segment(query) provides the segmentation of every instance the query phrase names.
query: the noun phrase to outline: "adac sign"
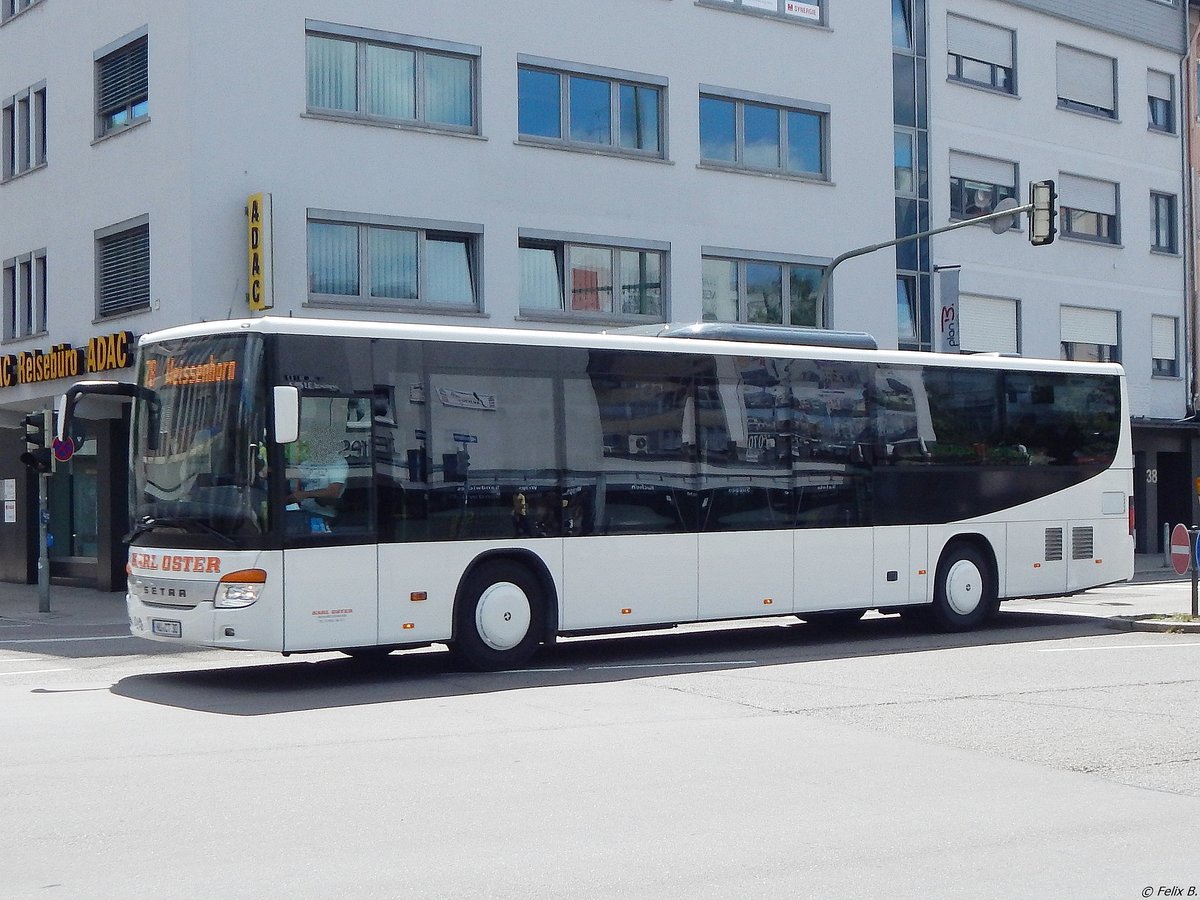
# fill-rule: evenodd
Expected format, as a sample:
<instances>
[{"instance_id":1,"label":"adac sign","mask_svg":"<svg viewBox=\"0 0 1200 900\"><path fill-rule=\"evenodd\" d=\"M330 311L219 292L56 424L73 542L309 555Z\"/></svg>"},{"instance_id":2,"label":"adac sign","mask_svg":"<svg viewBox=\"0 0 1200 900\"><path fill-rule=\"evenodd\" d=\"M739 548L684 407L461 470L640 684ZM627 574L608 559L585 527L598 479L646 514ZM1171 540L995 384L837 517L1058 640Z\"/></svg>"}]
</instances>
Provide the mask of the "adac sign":
<instances>
[{"instance_id":1,"label":"adac sign","mask_svg":"<svg viewBox=\"0 0 1200 900\"><path fill-rule=\"evenodd\" d=\"M125 331L90 338L86 347L76 348L68 343L57 344L47 350L36 348L32 350L0 357L0 389L38 383L128 367L133 364L133 348L137 337L131 332Z\"/></svg>"}]
</instances>

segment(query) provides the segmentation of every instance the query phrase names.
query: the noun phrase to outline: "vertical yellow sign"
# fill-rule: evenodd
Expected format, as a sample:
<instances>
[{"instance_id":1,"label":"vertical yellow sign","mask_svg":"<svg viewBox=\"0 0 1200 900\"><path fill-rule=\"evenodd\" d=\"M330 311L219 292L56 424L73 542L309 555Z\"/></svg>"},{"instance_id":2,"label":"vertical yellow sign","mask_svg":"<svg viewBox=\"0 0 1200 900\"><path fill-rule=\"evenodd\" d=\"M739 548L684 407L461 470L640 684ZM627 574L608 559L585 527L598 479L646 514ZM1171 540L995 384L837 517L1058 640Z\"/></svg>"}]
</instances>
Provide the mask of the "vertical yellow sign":
<instances>
[{"instance_id":1,"label":"vertical yellow sign","mask_svg":"<svg viewBox=\"0 0 1200 900\"><path fill-rule=\"evenodd\" d=\"M256 193L248 197L246 209L248 224L247 238L248 262L248 304L251 310L264 310L273 308L272 235L271 195L267 193Z\"/></svg>"}]
</instances>

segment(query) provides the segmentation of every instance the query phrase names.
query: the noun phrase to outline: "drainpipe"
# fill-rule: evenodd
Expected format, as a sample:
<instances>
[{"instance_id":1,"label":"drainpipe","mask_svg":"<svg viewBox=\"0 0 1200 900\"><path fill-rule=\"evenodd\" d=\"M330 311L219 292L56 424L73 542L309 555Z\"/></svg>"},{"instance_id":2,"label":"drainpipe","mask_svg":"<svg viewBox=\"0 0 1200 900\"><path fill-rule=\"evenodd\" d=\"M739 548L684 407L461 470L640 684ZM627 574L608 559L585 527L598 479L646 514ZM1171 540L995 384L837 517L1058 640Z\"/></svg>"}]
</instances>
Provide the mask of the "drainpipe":
<instances>
[{"instance_id":1,"label":"drainpipe","mask_svg":"<svg viewBox=\"0 0 1200 900\"><path fill-rule=\"evenodd\" d=\"M1187 413L1189 417L1200 411L1200 331L1197 265L1197 242L1200 238L1200 228L1197 221L1198 173L1193 164L1193 156L1199 151L1194 145L1200 137L1197 124L1198 99L1196 95L1196 59L1200 52L1200 27L1193 27L1191 12L1194 7L1200 13L1193 1L1187 4L1183 12L1187 52L1179 65L1182 100L1180 114L1187 124L1186 128L1181 127L1184 180L1184 206L1189 212L1185 218L1187 230L1183 250L1185 262L1185 291L1184 332L1188 337L1186 344L1189 353Z\"/></svg>"}]
</instances>

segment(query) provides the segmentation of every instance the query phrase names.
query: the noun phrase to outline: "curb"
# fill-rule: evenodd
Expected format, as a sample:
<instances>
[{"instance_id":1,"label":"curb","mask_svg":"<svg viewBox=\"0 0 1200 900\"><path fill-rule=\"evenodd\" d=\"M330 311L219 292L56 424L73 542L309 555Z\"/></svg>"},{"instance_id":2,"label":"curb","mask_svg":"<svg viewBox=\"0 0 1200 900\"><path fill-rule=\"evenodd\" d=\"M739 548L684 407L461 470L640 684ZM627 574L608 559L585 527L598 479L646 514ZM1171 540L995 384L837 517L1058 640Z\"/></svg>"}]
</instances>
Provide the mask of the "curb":
<instances>
[{"instance_id":1,"label":"curb","mask_svg":"<svg viewBox=\"0 0 1200 900\"><path fill-rule=\"evenodd\" d=\"M1167 618L1147 618L1123 617L1117 616L1109 620L1115 627L1123 630L1177 634L1200 634L1200 619L1189 621L1174 620Z\"/></svg>"}]
</instances>

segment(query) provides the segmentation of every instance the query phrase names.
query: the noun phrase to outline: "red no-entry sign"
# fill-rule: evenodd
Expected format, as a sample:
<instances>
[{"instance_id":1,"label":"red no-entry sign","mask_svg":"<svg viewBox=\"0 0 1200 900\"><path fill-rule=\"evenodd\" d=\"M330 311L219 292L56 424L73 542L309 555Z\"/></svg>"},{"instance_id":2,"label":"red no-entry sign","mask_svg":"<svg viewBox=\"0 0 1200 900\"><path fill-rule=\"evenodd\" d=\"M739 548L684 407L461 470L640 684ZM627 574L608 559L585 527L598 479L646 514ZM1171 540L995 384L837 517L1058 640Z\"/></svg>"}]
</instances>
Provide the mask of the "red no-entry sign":
<instances>
[{"instance_id":1,"label":"red no-entry sign","mask_svg":"<svg viewBox=\"0 0 1200 900\"><path fill-rule=\"evenodd\" d=\"M1191 564L1191 549L1190 538L1187 528L1182 524L1177 524L1172 531L1170 539L1170 554L1172 565L1176 573L1182 575L1189 571Z\"/></svg>"}]
</instances>

